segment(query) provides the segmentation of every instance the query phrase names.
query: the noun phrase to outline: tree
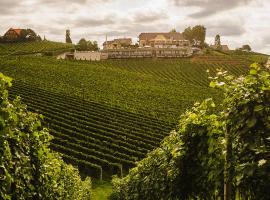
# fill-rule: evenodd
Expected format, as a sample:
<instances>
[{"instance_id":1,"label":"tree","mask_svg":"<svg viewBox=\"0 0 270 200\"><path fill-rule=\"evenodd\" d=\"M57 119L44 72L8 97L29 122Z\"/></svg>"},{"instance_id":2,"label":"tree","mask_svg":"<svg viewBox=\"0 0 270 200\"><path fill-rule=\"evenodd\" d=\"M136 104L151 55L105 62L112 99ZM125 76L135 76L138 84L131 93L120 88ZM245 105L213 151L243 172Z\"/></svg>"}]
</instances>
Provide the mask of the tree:
<instances>
[{"instance_id":1,"label":"tree","mask_svg":"<svg viewBox=\"0 0 270 200\"><path fill-rule=\"evenodd\" d=\"M0 161L0 199L22 199L37 200L46 199L50 200L57 199L90 199L91 193L91 182L89 178L82 181L77 170L73 166L65 164L58 154L54 153L48 148L51 137L47 129L42 126L42 116L27 111L26 106L21 103L18 97L11 102L8 97L8 88L11 87L11 79L0 73Z\"/></svg>"},{"instance_id":2,"label":"tree","mask_svg":"<svg viewBox=\"0 0 270 200\"><path fill-rule=\"evenodd\" d=\"M70 30L66 30L66 43L72 43L72 41L70 35Z\"/></svg>"},{"instance_id":3,"label":"tree","mask_svg":"<svg viewBox=\"0 0 270 200\"><path fill-rule=\"evenodd\" d=\"M87 41L83 38L81 39L80 39L77 45L77 49L81 51L85 51L88 50L88 45Z\"/></svg>"},{"instance_id":4,"label":"tree","mask_svg":"<svg viewBox=\"0 0 270 200\"><path fill-rule=\"evenodd\" d=\"M183 33L184 37L192 43L194 44L195 43L202 45L204 44L206 35L206 28L204 26L200 25L197 25L193 27L194 28L189 27L185 29Z\"/></svg>"},{"instance_id":5,"label":"tree","mask_svg":"<svg viewBox=\"0 0 270 200\"><path fill-rule=\"evenodd\" d=\"M76 49L80 51L97 51L99 49L98 46L97 42L96 41L90 42L92 41L87 41L86 39L82 38L82 40L81 38L76 46Z\"/></svg>"},{"instance_id":6,"label":"tree","mask_svg":"<svg viewBox=\"0 0 270 200\"><path fill-rule=\"evenodd\" d=\"M186 39L190 41L191 42L193 42L194 36L193 37L193 32L191 27L189 27L185 29L183 33L183 34L185 38Z\"/></svg>"},{"instance_id":7,"label":"tree","mask_svg":"<svg viewBox=\"0 0 270 200\"><path fill-rule=\"evenodd\" d=\"M193 35L194 39L201 42L202 45L205 41L206 33L206 28L204 26L200 25L195 25L197 26L193 27L192 32L193 30Z\"/></svg>"},{"instance_id":8,"label":"tree","mask_svg":"<svg viewBox=\"0 0 270 200\"><path fill-rule=\"evenodd\" d=\"M97 51L98 49L98 45L97 41L92 41L94 42L88 41L87 43L87 47L89 51Z\"/></svg>"},{"instance_id":9,"label":"tree","mask_svg":"<svg viewBox=\"0 0 270 200\"><path fill-rule=\"evenodd\" d=\"M174 28L169 32L174 33L176 33L177 32L175 28Z\"/></svg>"},{"instance_id":10,"label":"tree","mask_svg":"<svg viewBox=\"0 0 270 200\"><path fill-rule=\"evenodd\" d=\"M218 71L217 76L212 79L210 86L221 90L224 95L224 99L221 103L215 104L212 99L208 99L201 103L196 103L194 107L181 116L177 130L173 132L165 138L160 147L149 153L146 158L137 163L136 167L130 170L129 174L125 177L121 179L114 177L113 182L114 191L111 198L120 200L129 199L224 199L237 199L241 200L250 199L260 199L265 200L270 199L269 189L270 187L270 120L270 73L262 68L257 64L253 64L250 68L248 75L236 78L222 71ZM216 104L220 107L215 108Z\"/></svg>"},{"instance_id":11,"label":"tree","mask_svg":"<svg viewBox=\"0 0 270 200\"><path fill-rule=\"evenodd\" d=\"M242 50L244 50L251 51L251 47L247 44L242 46Z\"/></svg>"},{"instance_id":12,"label":"tree","mask_svg":"<svg viewBox=\"0 0 270 200\"><path fill-rule=\"evenodd\" d=\"M19 41L38 41L39 39L39 38L35 32L31 29L22 29L20 35Z\"/></svg>"},{"instance_id":13,"label":"tree","mask_svg":"<svg viewBox=\"0 0 270 200\"><path fill-rule=\"evenodd\" d=\"M220 35L216 35L215 40L215 46L220 47L218 46L222 46L221 45Z\"/></svg>"}]
</instances>

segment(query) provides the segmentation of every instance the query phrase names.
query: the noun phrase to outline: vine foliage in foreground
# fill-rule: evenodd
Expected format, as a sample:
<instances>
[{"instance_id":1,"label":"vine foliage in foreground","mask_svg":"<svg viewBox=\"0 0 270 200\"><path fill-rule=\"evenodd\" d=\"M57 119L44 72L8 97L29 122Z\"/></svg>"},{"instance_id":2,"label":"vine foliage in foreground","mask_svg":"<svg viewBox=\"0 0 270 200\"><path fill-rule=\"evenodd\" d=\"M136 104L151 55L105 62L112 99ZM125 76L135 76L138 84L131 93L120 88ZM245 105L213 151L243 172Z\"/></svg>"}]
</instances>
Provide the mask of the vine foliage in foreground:
<instances>
[{"instance_id":1,"label":"vine foliage in foreground","mask_svg":"<svg viewBox=\"0 0 270 200\"><path fill-rule=\"evenodd\" d=\"M255 64L251 66L248 76L236 78L222 71L218 72L217 77L214 78L209 86L218 88L222 90L224 94L224 101L216 109L213 100L208 99L200 104L198 103L189 111L182 115L179 123L178 130L173 132L162 142L161 146L150 153L131 170L127 176L121 179L115 177L113 180L114 191L111 196L111 199L143 199L147 200L158 199L216 199L220 197L230 199L270 199L270 195L266 188L270 188L270 163L269 159L270 153L270 73L262 69ZM225 192L224 197L224 182L230 186L230 190Z\"/></svg>"},{"instance_id":2,"label":"vine foliage in foreground","mask_svg":"<svg viewBox=\"0 0 270 200\"><path fill-rule=\"evenodd\" d=\"M89 178L84 181L80 180L79 172L70 165L65 164L57 154L50 152L48 147L51 137L47 129L42 127L41 122L42 116L27 111L25 105L21 104L19 97L13 101L8 101L8 93L7 89L11 86L11 79L0 73L0 160L0 199L10 199L14 200L23 199L72 199L90 199L91 191L91 182Z\"/></svg>"}]
</instances>

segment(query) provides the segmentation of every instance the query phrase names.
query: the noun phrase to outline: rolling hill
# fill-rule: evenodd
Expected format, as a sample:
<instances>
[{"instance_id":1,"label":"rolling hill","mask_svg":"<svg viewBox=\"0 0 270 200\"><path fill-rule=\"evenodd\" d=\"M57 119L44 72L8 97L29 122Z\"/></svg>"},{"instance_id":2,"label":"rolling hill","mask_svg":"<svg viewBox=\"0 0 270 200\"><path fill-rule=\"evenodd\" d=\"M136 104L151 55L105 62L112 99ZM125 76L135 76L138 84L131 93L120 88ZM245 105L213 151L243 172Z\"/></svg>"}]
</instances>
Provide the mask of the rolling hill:
<instances>
[{"instance_id":1,"label":"rolling hill","mask_svg":"<svg viewBox=\"0 0 270 200\"><path fill-rule=\"evenodd\" d=\"M0 43L0 56L18 55L37 54L39 53L44 54L51 55L63 52L69 50L73 49L75 47L71 44L68 44L64 43L49 41L42 41L38 42L27 42L3 44Z\"/></svg>"},{"instance_id":2,"label":"rolling hill","mask_svg":"<svg viewBox=\"0 0 270 200\"><path fill-rule=\"evenodd\" d=\"M204 55L186 59L141 59L109 60L98 62L77 61L57 60L53 57L17 56L0 57L0 71L14 79L13 86L11 90L11 98L19 95L30 110L43 114L47 125L54 137L51 148L63 154L64 159L68 162L78 166L83 173L99 178L113 174L122 174L134 165L136 161L141 159L150 151L159 145L161 141L175 126L181 113L196 102L208 97L221 98L219 92L208 87L209 82L208 75L214 76L216 70L221 68L234 75L244 74L252 61L251 57L238 55ZM209 69L209 74L205 73Z\"/></svg>"}]
</instances>

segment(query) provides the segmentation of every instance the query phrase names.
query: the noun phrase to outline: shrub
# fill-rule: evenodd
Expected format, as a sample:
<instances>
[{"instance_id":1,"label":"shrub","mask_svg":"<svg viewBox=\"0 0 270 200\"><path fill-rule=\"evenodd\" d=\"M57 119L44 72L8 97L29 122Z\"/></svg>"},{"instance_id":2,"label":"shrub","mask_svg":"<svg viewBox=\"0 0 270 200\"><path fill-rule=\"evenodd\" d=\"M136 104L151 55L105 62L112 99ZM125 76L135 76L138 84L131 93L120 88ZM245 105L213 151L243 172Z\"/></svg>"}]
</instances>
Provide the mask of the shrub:
<instances>
[{"instance_id":1,"label":"shrub","mask_svg":"<svg viewBox=\"0 0 270 200\"><path fill-rule=\"evenodd\" d=\"M50 151L48 147L51 137L48 130L41 125L42 116L27 111L26 106L21 103L19 97L12 101L8 100L8 93L7 89L11 86L11 79L0 73L0 155L0 199L75 199L90 199L91 191L91 180L87 177L83 182L80 177L78 170L64 163L59 155Z\"/></svg>"}]
</instances>

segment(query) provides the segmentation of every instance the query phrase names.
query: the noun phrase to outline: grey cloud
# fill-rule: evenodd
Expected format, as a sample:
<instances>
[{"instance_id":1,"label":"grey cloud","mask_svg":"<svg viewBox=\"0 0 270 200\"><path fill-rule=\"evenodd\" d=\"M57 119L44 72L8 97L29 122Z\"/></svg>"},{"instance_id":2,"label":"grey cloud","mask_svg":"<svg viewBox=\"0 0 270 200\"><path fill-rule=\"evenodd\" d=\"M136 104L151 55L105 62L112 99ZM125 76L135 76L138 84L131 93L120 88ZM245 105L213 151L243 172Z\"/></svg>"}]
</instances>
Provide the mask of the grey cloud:
<instances>
[{"instance_id":1,"label":"grey cloud","mask_svg":"<svg viewBox=\"0 0 270 200\"><path fill-rule=\"evenodd\" d=\"M110 25L115 24L114 17L111 16L107 16L103 18L97 18L91 17L87 18L83 17L85 18L78 18L76 19L74 24L72 24L76 27L97 27L106 25Z\"/></svg>"},{"instance_id":2,"label":"grey cloud","mask_svg":"<svg viewBox=\"0 0 270 200\"><path fill-rule=\"evenodd\" d=\"M239 21L233 22L235 21L220 21L216 22L212 22L207 25L206 24L207 30L208 37L209 36L214 36L217 34L219 34L223 36L239 36L245 33L246 31L244 27L244 26L243 22Z\"/></svg>"},{"instance_id":3,"label":"grey cloud","mask_svg":"<svg viewBox=\"0 0 270 200\"><path fill-rule=\"evenodd\" d=\"M68 3L73 3L80 4L84 4L88 1L86 0L75 0L77 1L71 0L57 0L59 1L51 0L42 0L38 3L43 4L53 4Z\"/></svg>"},{"instance_id":4,"label":"grey cloud","mask_svg":"<svg viewBox=\"0 0 270 200\"><path fill-rule=\"evenodd\" d=\"M37 3L42 4L63 4L61 5L68 4L83 4L81 5L88 3L88 2L91 3L104 3L113 1L111 0L94 0L96 1L92 0L41 0Z\"/></svg>"},{"instance_id":5,"label":"grey cloud","mask_svg":"<svg viewBox=\"0 0 270 200\"><path fill-rule=\"evenodd\" d=\"M263 44L268 46L269 44L270 46L270 36L265 36L263 39Z\"/></svg>"},{"instance_id":6,"label":"grey cloud","mask_svg":"<svg viewBox=\"0 0 270 200\"><path fill-rule=\"evenodd\" d=\"M0 15L3 15L12 13L15 9L20 7L20 5L24 2L21 0L0 0Z\"/></svg>"},{"instance_id":7,"label":"grey cloud","mask_svg":"<svg viewBox=\"0 0 270 200\"><path fill-rule=\"evenodd\" d=\"M65 33L66 29L64 28L60 29L56 27L54 27L54 28L47 31L49 34L56 35L65 35ZM45 29L44 31L46 31Z\"/></svg>"},{"instance_id":8,"label":"grey cloud","mask_svg":"<svg viewBox=\"0 0 270 200\"><path fill-rule=\"evenodd\" d=\"M224 11L233 9L240 6L247 5L254 0L173 0L175 5L177 6L196 7L200 8L200 10L190 15L189 16L193 18L201 18L213 15L214 14Z\"/></svg>"},{"instance_id":9,"label":"grey cloud","mask_svg":"<svg viewBox=\"0 0 270 200\"><path fill-rule=\"evenodd\" d=\"M100 31L98 32L89 32L88 35L93 36L104 37L104 41L107 34L108 37L124 37L124 36L128 37L133 36L129 34L131 33L124 31ZM108 38L109 40L111 39L109 38Z\"/></svg>"},{"instance_id":10,"label":"grey cloud","mask_svg":"<svg viewBox=\"0 0 270 200\"><path fill-rule=\"evenodd\" d=\"M168 19L168 15L164 13L160 12L139 12L141 13L136 13L134 16L133 21L136 23L147 23L152 22L150 23L155 22L161 20Z\"/></svg>"},{"instance_id":11,"label":"grey cloud","mask_svg":"<svg viewBox=\"0 0 270 200\"><path fill-rule=\"evenodd\" d=\"M113 38L114 37L128 37L137 38L141 32L151 32L160 31L158 32L165 31L169 31L168 26L167 24L159 24L158 26L154 24L150 25L146 25L138 24L135 25L131 23L132 24L126 25L120 25L116 24L114 29L112 30L108 29L108 30L97 31L93 31L88 33L89 36L94 36L103 37L103 35L105 40L105 35L106 35Z\"/></svg>"},{"instance_id":12,"label":"grey cloud","mask_svg":"<svg viewBox=\"0 0 270 200\"><path fill-rule=\"evenodd\" d=\"M136 36L136 37L142 32L165 32L170 30L171 28L168 24L164 23L157 23L159 24L154 23L150 25L139 24L135 24L123 25L118 26L118 30L120 30L131 35L132 36Z\"/></svg>"}]
</instances>

